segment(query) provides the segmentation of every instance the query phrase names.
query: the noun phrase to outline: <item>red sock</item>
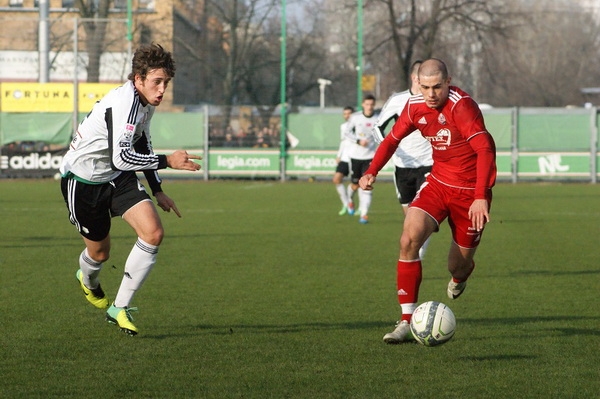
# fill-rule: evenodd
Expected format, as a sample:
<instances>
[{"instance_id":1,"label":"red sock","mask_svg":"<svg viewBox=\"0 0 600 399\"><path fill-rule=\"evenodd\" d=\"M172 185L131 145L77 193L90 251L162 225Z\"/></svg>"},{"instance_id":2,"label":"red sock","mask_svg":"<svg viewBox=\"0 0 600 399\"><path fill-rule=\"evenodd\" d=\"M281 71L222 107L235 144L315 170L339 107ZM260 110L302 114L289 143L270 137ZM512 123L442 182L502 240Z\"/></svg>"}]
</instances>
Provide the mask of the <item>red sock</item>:
<instances>
[{"instance_id":1,"label":"red sock","mask_svg":"<svg viewBox=\"0 0 600 399\"><path fill-rule=\"evenodd\" d=\"M397 278L398 300L400 304L414 304L417 302L419 289L422 278L422 265L420 260L408 261L399 260L397 264ZM401 319L409 321L412 314L403 314Z\"/></svg>"}]
</instances>

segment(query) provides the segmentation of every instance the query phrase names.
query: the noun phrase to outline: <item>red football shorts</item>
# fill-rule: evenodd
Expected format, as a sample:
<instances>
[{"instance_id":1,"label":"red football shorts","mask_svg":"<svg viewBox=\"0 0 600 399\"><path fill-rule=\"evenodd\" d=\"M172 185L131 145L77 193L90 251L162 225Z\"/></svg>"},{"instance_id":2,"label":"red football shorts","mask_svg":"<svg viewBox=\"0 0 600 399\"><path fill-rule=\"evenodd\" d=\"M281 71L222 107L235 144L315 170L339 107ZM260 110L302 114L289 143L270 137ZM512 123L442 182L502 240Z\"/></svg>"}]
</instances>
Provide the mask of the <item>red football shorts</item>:
<instances>
[{"instance_id":1,"label":"red football shorts","mask_svg":"<svg viewBox=\"0 0 600 399\"><path fill-rule=\"evenodd\" d=\"M448 186L441 183L429 175L426 182L422 186L410 206L421 209L437 221L438 226L447 218L451 228L453 240L461 247L466 248L476 248L479 244L483 230L478 232L473 226L468 214L469 209L474 200L474 189L467 189ZM488 205L491 209L491 190L488 199L487 197Z\"/></svg>"}]
</instances>

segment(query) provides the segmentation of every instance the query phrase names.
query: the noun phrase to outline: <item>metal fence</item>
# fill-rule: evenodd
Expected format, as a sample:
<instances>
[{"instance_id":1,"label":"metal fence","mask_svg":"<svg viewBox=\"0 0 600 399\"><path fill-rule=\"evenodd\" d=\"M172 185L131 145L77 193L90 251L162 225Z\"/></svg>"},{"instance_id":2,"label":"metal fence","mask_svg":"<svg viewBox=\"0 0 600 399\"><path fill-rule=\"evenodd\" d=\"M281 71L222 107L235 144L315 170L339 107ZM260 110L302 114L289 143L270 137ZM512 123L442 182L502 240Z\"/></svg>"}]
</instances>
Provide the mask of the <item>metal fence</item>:
<instances>
[{"instance_id":1,"label":"metal fence","mask_svg":"<svg viewBox=\"0 0 600 399\"><path fill-rule=\"evenodd\" d=\"M128 39L128 28L126 19L88 20L64 17L48 19L47 32L41 32L38 16L5 18L0 12L0 79L2 86L0 104L0 143L3 147L0 162L0 176L26 176L53 175L61 149L66 146L77 124L106 90L123 82L128 74L131 55L131 43ZM309 109L288 115L287 135L281 137L279 109L266 106L198 106L179 109L177 113L162 105L153 122L153 138L156 149L167 150L185 148L204 155L204 178L217 178L226 176L259 178L272 177L329 177L335 168L335 155L339 141L340 110ZM516 182L526 180L573 180L597 182L599 174L598 131L598 109L573 109L509 108L485 110L486 122L497 143L499 180ZM47 55L48 82L64 85L56 90L43 90L36 86ZM40 52L40 41L46 33L48 41L47 52ZM12 105L26 103L31 100L29 107L12 109ZM90 79L107 85L85 86ZM384 169L384 176L391 174L391 165Z\"/></svg>"}]
</instances>

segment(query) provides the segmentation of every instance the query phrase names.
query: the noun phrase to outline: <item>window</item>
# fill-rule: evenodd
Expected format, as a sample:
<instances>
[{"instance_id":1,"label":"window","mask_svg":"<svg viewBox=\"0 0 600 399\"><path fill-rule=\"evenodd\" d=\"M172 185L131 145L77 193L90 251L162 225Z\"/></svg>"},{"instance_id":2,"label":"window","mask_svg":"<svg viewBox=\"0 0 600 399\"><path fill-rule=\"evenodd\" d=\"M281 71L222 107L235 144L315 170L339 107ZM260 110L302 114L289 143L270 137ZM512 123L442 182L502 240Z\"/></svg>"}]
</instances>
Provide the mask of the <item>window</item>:
<instances>
[{"instance_id":1,"label":"window","mask_svg":"<svg viewBox=\"0 0 600 399\"><path fill-rule=\"evenodd\" d=\"M154 10L155 6L155 1L153 0L138 0L138 9L141 10ZM122 10L126 10L127 8L127 0L114 0L114 8L117 9Z\"/></svg>"},{"instance_id":2,"label":"window","mask_svg":"<svg viewBox=\"0 0 600 399\"><path fill-rule=\"evenodd\" d=\"M23 0L9 0L9 6L12 7L22 7L23 5Z\"/></svg>"},{"instance_id":3,"label":"window","mask_svg":"<svg viewBox=\"0 0 600 399\"><path fill-rule=\"evenodd\" d=\"M74 8L75 6L75 1L73 0L62 0L62 7L65 8Z\"/></svg>"},{"instance_id":4,"label":"window","mask_svg":"<svg viewBox=\"0 0 600 399\"><path fill-rule=\"evenodd\" d=\"M139 9L150 10L154 10L155 6L155 1L153 0L139 0Z\"/></svg>"}]
</instances>

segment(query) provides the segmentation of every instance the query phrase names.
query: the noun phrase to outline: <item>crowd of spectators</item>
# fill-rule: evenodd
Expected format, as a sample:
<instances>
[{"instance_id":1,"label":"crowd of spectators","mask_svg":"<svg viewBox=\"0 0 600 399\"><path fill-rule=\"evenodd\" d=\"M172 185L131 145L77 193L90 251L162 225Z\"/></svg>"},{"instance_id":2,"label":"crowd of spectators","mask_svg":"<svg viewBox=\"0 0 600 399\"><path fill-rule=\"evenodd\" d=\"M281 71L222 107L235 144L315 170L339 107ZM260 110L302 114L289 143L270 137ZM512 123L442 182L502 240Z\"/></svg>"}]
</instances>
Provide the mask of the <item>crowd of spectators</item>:
<instances>
[{"instance_id":1,"label":"crowd of spectators","mask_svg":"<svg viewBox=\"0 0 600 399\"><path fill-rule=\"evenodd\" d=\"M279 129L274 126L266 126L261 128L254 126L250 126L246 129L240 127L237 131L232 126L228 126L225 130L214 126L211 126L209 130L210 147L231 147L254 148L278 148L280 144L280 136Z\"/></svg>"}]
</instances>

